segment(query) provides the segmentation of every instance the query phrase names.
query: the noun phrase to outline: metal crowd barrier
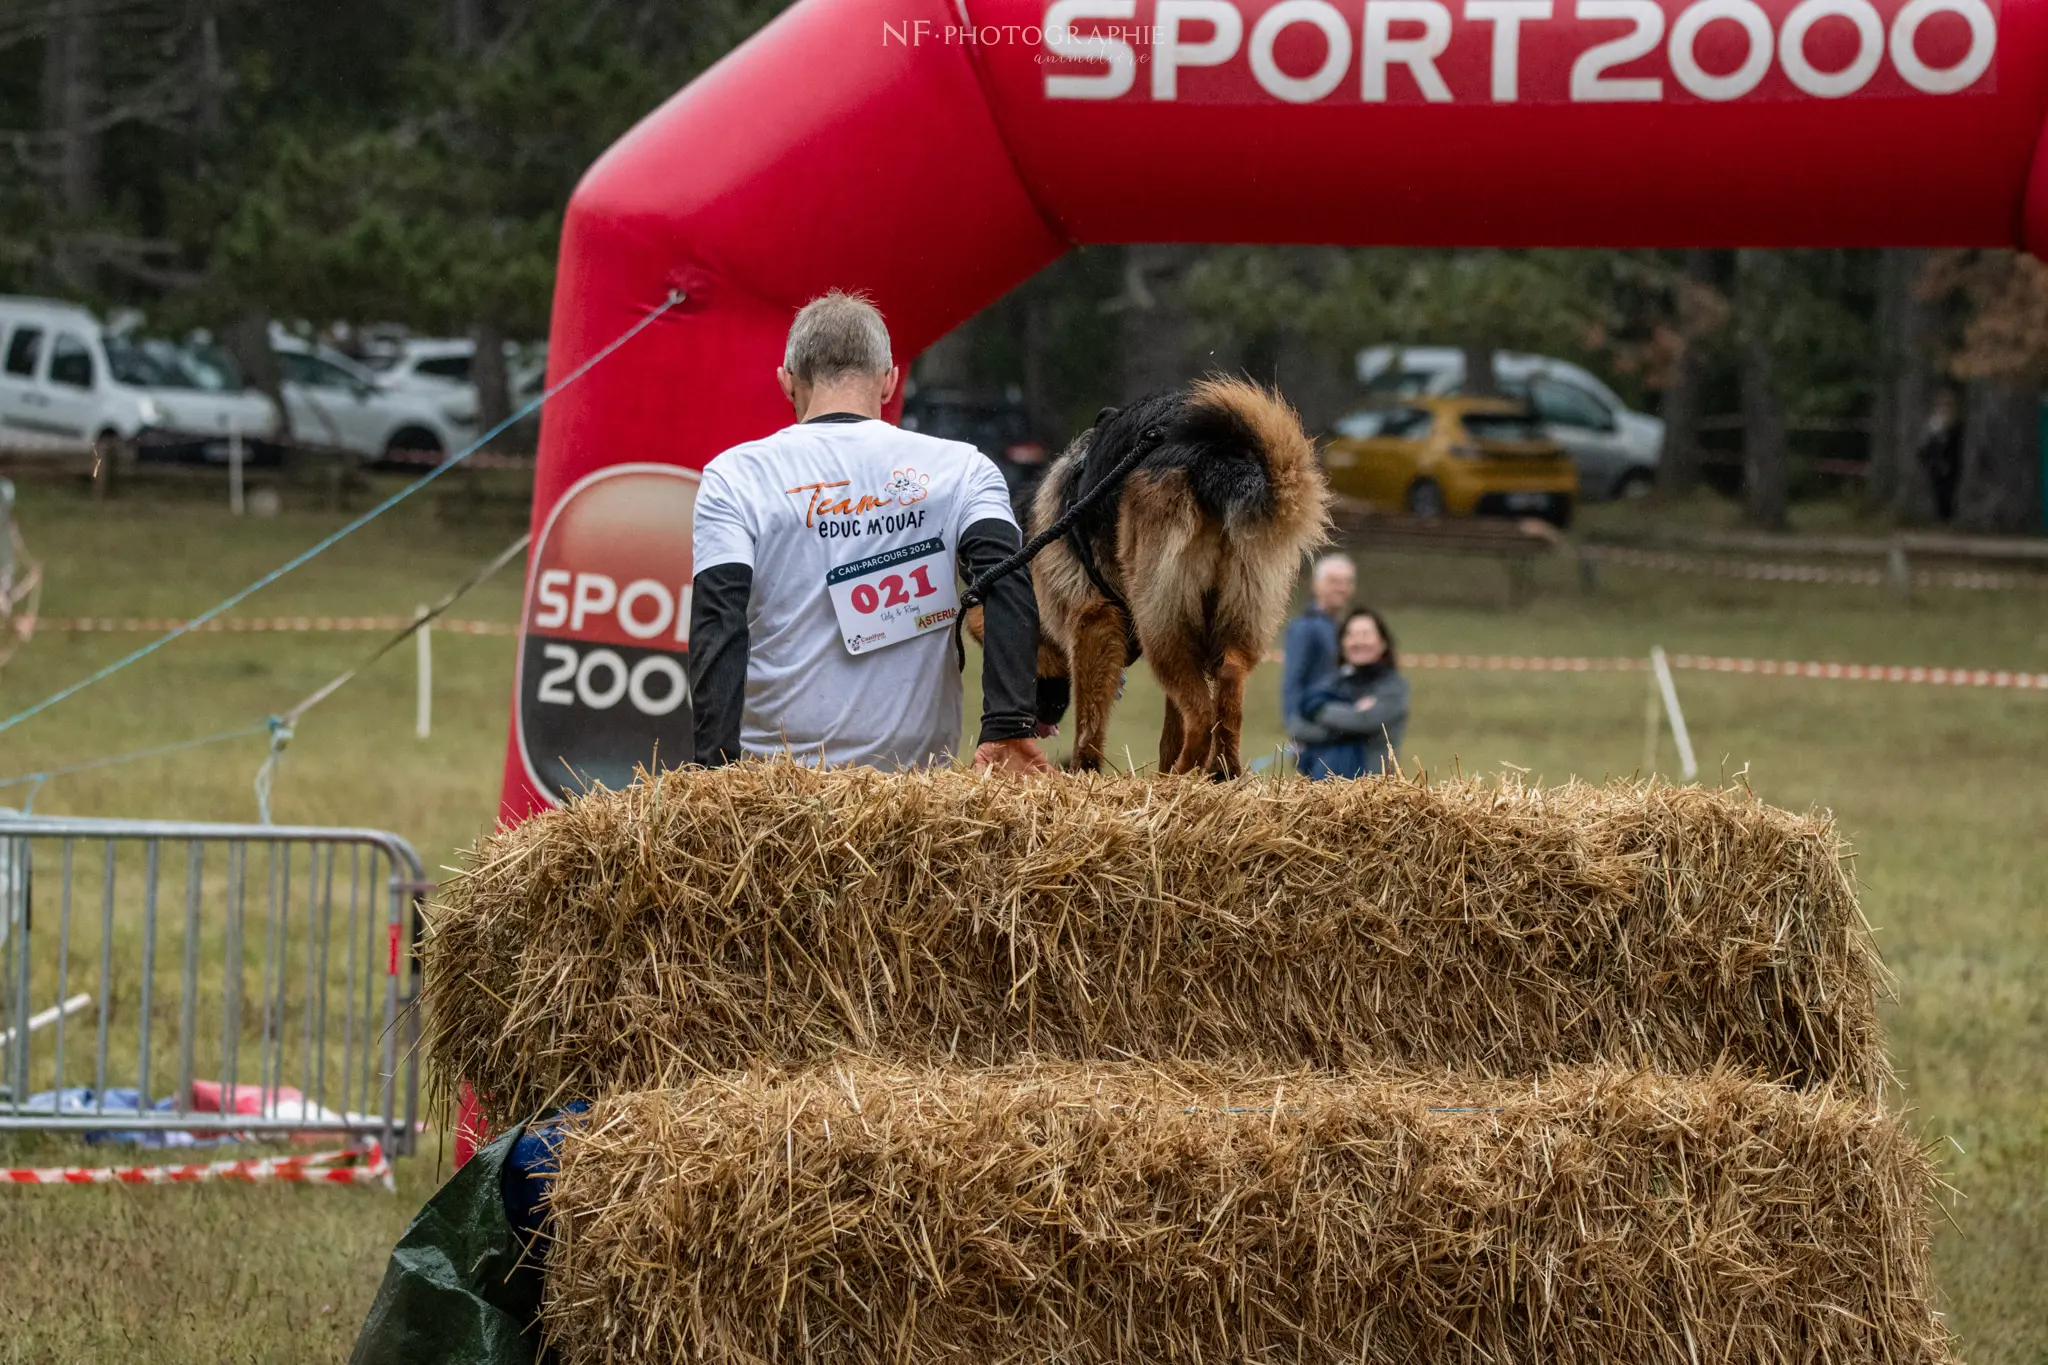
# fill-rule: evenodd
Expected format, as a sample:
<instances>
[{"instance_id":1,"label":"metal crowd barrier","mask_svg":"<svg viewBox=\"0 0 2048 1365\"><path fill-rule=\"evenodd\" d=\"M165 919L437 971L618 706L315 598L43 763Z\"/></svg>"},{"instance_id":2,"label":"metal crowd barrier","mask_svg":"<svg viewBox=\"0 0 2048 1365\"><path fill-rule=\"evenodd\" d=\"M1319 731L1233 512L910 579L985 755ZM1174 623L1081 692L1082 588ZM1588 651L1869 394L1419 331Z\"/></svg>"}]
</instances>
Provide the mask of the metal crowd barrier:
<instances>
[{"instance_id":1,"label":"metal crowd barrier","mask_svg":"<svg viewBox=\"0 0 2048 1365\"><path fill-rule=\"evenodd\" d=\"M376 830L0 816L0 1130L123 1132L172 1143L232 1133L277 1140L300 1134L375 1136L394 1154L412 1150L418 1105L415 935L419 900L429 889L417 853L399 836Z\"/></svg>"}]
</instances>

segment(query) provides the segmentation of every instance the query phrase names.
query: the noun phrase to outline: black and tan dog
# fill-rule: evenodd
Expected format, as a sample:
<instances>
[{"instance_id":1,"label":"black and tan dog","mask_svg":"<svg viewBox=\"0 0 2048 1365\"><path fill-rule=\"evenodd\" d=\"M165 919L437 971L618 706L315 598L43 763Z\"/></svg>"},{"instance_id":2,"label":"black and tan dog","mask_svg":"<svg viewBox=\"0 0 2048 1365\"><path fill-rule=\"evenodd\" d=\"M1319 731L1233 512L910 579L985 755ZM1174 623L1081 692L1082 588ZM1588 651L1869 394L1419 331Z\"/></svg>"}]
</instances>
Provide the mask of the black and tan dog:
<instances>
[{"instance_id":1,"label":"black and tan dog","mask_svg":"<svg viewBox=\"0 0 2048 1365\"><path fill-rule=\"evenodd\" d=\"M1072 766L1092 770L1102 763L1107 722L1125 668L1143 653L1167 696L1160 770L1238 775L1244 682L1280 628L1304 556L1328 538L1330 496L1311 441L1292 407L1276 394L1244 380L1211 378L1104 413L1055 463L1039 491L1032 520L1046 528L1139 450L1124 480L1041 552L1031 569L1041 618L1041 720L1056 720L1070 685L1078 729Z\"/></svg>"}]
</instances>

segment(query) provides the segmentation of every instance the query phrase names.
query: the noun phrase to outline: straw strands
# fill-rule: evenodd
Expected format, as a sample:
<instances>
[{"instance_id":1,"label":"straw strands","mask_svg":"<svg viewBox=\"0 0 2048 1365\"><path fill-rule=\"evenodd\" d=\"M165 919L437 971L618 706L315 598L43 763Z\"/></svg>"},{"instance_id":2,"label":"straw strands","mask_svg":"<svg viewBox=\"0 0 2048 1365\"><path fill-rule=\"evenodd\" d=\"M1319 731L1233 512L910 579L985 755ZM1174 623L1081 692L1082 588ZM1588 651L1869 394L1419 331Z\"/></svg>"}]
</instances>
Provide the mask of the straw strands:
<instances>
[{"instance_id":1,"label":"straw strands","mask_svg":"<svg viewBox=\"0 0 2048 1365\"><path fill-rule=\"evenodd\" d=\"M1531 1076L1554 1064L1606 1062L1693 1073L1724 1065L1754 1076L1877 1095L1886 1074L1874 1007L1884 984L1830 824L1768 808L1742 792L1620 785L1541 789L1512 782L1237 782L1104 776L1015 783L957 771L894 775L773 763L669 772L620 792L600 792L486 838L440 896L425 946L427 1048L439 1078L471 1080L497 1123L581 1097L689 1083L708 1074L854 1055L902 1065L997 1065L1028 1059L1211 1061L1253 1070L1411 1068Z\"/></svg>"},{"instance_id":2,"label":"straw strands","mask_svg":"<svg viewBox=\"0 0 2048 1365\"><path fill-rule=\"evenodd\" d=\"M1292 1075L1233 1081L1206 1069L1156 1071L1130 1063L907 1071L847 1063L803 1073L708 1077L676 1092L613 1097L567 1131L554 1187L543 1328L564 1365L631 1360L923 1365L927 1362L1291 1362L1297 1365L1412 1365L1416 1362L1944 1362L1953 1357L1929 1288L1924 1197L1932 1172L1902 1121L1861 1102L1713 1073L1687 1079L1591 1067L1515 1082Z\"/></svg>"}]
</instances>

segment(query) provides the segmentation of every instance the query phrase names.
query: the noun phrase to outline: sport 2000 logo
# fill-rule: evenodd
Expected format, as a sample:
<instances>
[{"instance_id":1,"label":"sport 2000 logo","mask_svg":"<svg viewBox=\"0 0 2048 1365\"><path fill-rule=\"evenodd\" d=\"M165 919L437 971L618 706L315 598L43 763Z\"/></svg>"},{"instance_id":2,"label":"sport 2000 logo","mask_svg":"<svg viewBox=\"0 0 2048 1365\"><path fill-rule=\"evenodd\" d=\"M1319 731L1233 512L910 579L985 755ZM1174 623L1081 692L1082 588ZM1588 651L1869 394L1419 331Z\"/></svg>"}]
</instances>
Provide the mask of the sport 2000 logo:
<instances>
[{"instance_id":1,"label":"sport 2000 logo","mask_svg":"<svg viewBox=\"0 0 2048 1365\"><path fill-rule=\"evenodd\" d=\"M517 739L528 778L538 790L557 802L598 782L614 789L631 781L636 765L678 766L692 758L692 711L687 675L694 504L699 481L698 471L665 465L629 464L605 468L577 482L556 502L534 548L523 611L517 690Z\"/></svg>"},{"instance_id":2,"label":"sport 2000 logo","mask_svg":"<svg viewBox=\"0 0 2048 1365\"><path fill-rule=\"evenodd\" d=\"M1345 0L1052 0L1037 31L1051 65L1041 65L1047 100L1220 104L1572 104L1801 100L1993 93L1999 34L1999 0Z\"/></svg>"}]
</instances>

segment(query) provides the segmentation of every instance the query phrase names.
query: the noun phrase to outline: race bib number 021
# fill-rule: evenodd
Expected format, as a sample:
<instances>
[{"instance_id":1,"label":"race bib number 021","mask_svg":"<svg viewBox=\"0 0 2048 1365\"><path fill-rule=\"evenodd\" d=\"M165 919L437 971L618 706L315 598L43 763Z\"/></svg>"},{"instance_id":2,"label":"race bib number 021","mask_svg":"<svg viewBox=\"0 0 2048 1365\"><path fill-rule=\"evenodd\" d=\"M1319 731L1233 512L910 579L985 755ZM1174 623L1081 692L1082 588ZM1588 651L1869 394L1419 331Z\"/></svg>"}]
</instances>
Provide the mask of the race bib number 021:
<instances>
[{"instance_id":1,"label":"race bib number 021","mask_svg":"<svg viewBox=\"0 0 2048 1365\"><path fill-rule=\"evenodd\" d=\"M959 598L953 563L941 539L933 538L836 567L827 574L826 583L846 650L857 656L949 627L958 614Z\"/></svg>"}]
</instances>

